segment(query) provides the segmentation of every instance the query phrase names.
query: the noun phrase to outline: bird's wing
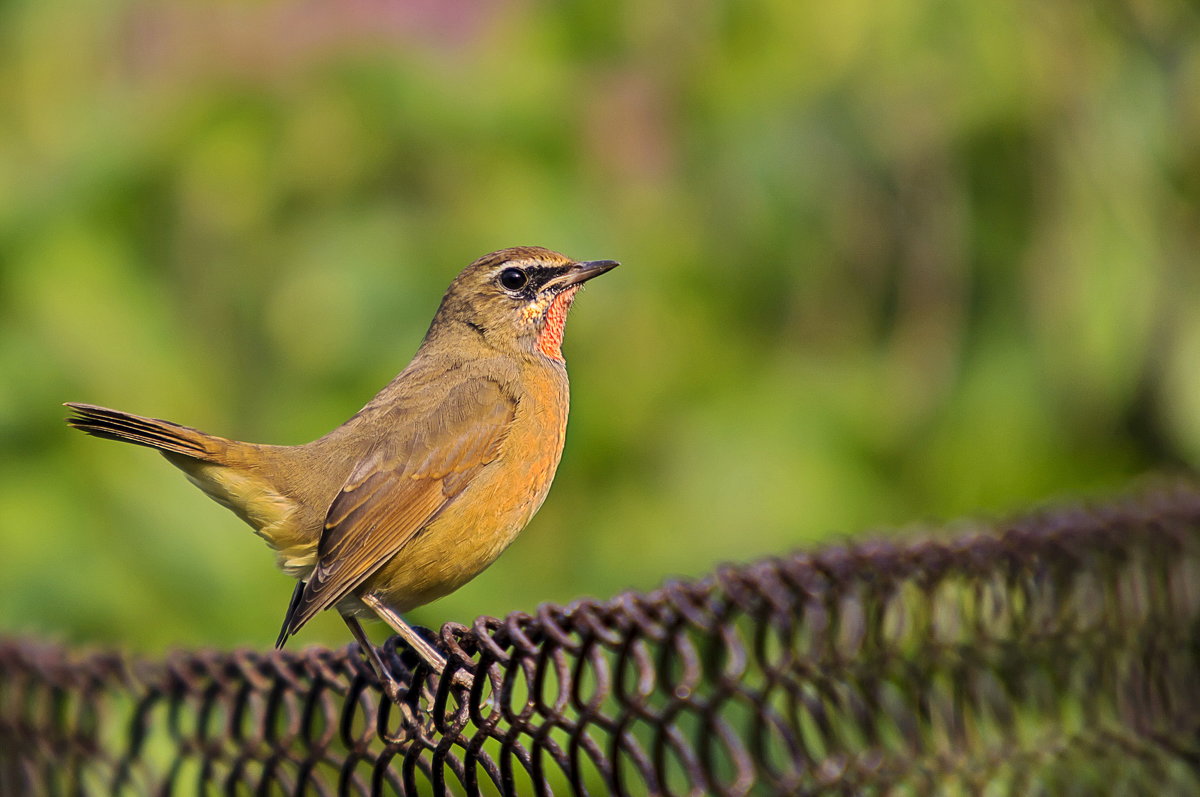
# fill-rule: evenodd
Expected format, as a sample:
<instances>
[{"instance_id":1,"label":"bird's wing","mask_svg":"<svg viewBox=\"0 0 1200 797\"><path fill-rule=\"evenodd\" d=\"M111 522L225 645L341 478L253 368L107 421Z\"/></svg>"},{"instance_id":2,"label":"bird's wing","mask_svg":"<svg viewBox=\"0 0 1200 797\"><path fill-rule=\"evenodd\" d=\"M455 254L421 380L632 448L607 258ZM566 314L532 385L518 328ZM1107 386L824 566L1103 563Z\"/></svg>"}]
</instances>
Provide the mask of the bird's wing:
<instances>
[{"instance_id":1,"label":"bird's wing","mask_svg":"<svg viewBox=\"0 0 1200 797\"><path fill-rule=\"evenodd\" d=\"M451 391L446 399L419 416L405 415L403 422L412 432L396 441L382 441L355 468L329 508L318 550L318 562L298 600L294 599L285 618L281 640L296 632L317 613L336 604L380 568L460 494L483 467L496 459L508 428L515 418L516 402L497 382L477 379L462 383Z\"/></svg>"}]
</instances>

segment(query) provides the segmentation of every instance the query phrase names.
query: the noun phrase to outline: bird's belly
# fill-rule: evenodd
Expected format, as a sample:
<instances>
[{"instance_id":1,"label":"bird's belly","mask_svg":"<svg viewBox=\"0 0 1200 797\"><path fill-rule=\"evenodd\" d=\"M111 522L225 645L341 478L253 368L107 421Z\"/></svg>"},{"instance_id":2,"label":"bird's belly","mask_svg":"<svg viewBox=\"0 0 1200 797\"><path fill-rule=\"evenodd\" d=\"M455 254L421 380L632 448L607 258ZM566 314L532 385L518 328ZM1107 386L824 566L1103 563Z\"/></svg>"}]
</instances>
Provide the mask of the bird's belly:
<instances>
[{"instance_id":1,"label":"bird's belly","mask_svg":"<svg viewBox=\"0 0 1200 797\"><path fill-rule=\"evenodd\" d=\"M364 584L363 591L375 592L392 608L401 613L451 593L488 567L513 541L544 502L562 454L566 420L564 412L535 414L515 424L498 459L486 467L465 490Z\"/></svg>"}]
</instances>

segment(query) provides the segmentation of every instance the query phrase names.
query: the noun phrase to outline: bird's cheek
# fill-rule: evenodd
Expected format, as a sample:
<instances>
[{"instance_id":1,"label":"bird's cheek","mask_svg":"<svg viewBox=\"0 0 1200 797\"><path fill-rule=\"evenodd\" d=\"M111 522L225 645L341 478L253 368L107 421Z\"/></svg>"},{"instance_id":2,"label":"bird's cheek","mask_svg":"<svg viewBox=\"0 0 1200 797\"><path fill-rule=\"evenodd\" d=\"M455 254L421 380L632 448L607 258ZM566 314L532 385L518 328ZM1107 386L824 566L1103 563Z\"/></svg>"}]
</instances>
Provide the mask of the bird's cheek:
<instances>
[{"instance_id":1,"label":"bird's cheek","mask_svg":"<svg viewBox=\"0 0 1200 797\"><path fill-rule=\"evenodd\" d=\"M549 298L538 298L523 307L520 312L520 319L523 324L537 325L547 311L547 307L550 302Z\"/></svg>"}]
</instances>

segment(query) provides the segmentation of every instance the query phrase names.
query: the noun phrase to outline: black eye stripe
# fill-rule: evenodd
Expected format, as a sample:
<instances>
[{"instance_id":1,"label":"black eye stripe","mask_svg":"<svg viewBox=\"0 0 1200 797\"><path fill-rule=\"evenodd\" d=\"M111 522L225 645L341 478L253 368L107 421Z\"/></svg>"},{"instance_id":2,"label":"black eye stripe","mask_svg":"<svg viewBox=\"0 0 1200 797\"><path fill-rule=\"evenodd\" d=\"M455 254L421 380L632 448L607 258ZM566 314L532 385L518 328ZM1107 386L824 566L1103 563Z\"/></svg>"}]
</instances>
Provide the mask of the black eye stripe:
<instances>
[{"instance_id":1,"label":"black eye stripe","mask_svg":"<svg viewBox=\"0 0 1200 797\"><path fill-rule=\"evenodd\" d=\"M540 290L545 283L569 270L569 266L557 267L538 265L532 265L522 266L510 265L500 269L495 278L497 283L507 291L513 292L530 293ZM521 274L525 277L524 282L518 284L517 274ZM511 281L505 280L512 273Z\"/></svg>"}]
</instances>

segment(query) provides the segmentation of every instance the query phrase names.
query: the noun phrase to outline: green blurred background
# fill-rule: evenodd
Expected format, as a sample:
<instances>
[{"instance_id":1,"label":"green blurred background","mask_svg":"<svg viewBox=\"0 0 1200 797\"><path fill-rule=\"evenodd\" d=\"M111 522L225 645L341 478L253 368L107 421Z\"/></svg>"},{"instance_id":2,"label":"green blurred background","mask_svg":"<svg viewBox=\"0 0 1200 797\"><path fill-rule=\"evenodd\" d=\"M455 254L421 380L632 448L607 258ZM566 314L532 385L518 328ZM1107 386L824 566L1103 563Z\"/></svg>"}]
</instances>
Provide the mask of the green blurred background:
<instances>
[{"instance_id":1,"label":"green blurred background","mask_svg":"<svg viewBox=\"0 0 1200 797\"><path fill-rule=\"evenodd\" d=\"M188 4L24 1L0 4L0 631L157 650L170 645L270 645L292 588L255 535L148 450L85 438L62 425L64 400L100 403L258 442L304 443L348 417L409 360L451 276L480 253L515 244L542 244L578 257L623 260L576 303L566 341L574 398L566 453L548 503L515 545L483 577L411 618L427 626L636 587L861 531L1005 512L1067 496L1105 496L1144 474L1195 469L1200 452L1200 16L1186 2L905 0L504 3L455 0ZM337 618L323 617L297 643L349 641Z\"/></svg>"}]
</instances>

